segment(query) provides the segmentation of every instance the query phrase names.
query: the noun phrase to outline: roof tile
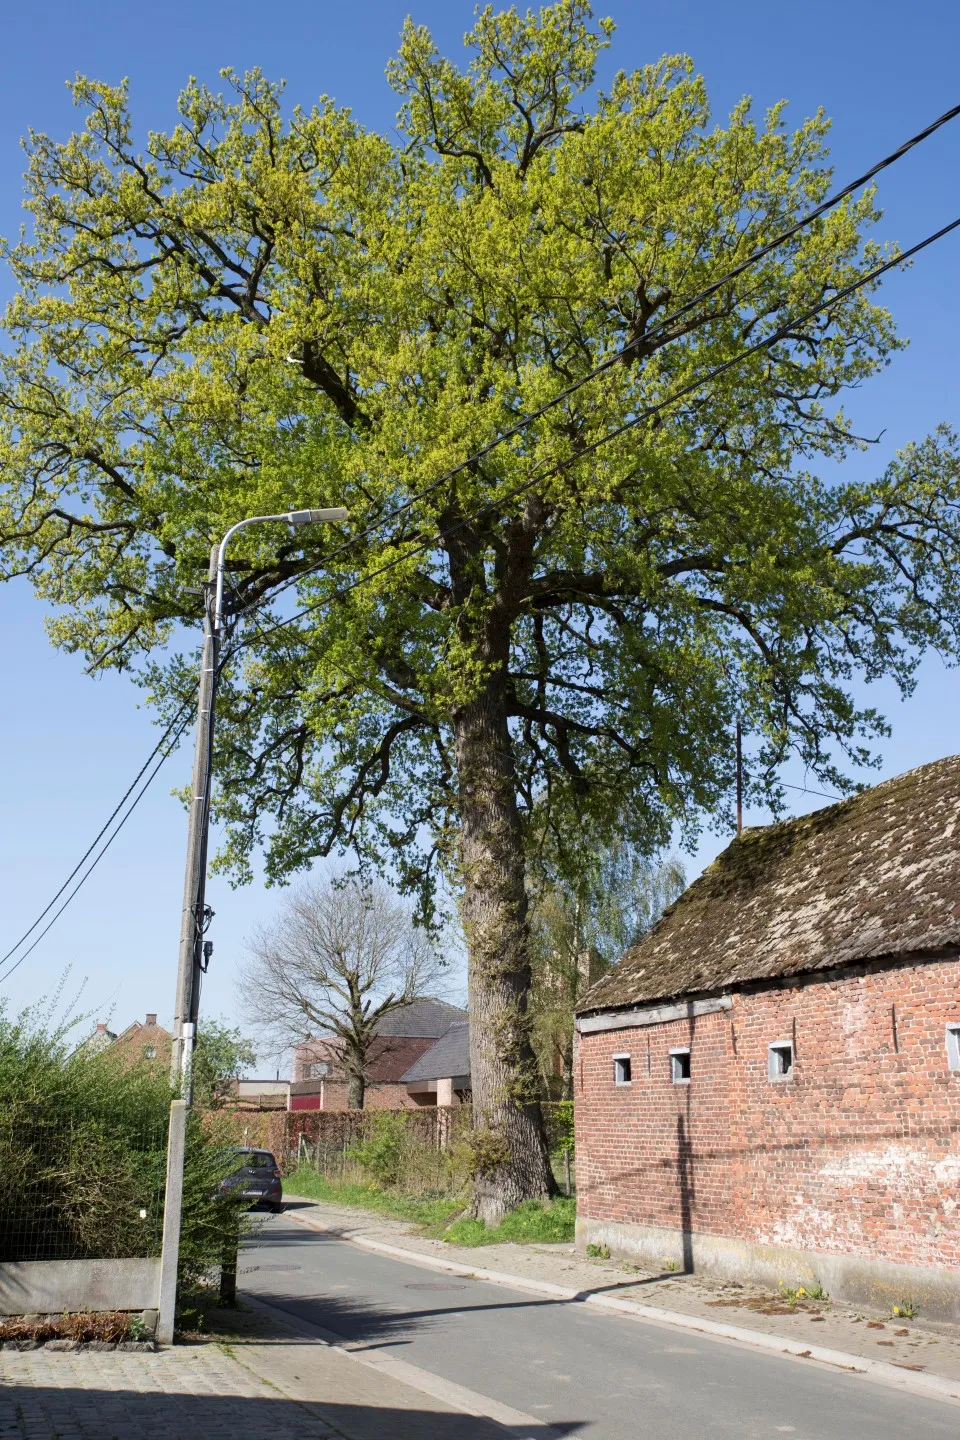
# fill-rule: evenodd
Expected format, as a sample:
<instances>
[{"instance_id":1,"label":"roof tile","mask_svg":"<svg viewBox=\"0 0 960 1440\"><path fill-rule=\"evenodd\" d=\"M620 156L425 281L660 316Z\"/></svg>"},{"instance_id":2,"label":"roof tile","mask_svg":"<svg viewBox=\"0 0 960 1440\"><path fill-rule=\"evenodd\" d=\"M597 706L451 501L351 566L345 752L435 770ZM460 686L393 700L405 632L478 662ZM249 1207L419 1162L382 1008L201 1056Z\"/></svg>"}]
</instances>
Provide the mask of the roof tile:
<instances>
[{"instance_id":1,"label":"roof tile","mask_svg":"<svg viewBox=\"0 0 960 1440\"><path fill-rule=\"evenodd\" d=\"M652 929L581 999L579 1014L734 988L744 983L839 967L866 959L960 947L960 756L952 756L915 769L840 803L788 821L744 831L683 894Z\"/></svg>"}]
</instances>

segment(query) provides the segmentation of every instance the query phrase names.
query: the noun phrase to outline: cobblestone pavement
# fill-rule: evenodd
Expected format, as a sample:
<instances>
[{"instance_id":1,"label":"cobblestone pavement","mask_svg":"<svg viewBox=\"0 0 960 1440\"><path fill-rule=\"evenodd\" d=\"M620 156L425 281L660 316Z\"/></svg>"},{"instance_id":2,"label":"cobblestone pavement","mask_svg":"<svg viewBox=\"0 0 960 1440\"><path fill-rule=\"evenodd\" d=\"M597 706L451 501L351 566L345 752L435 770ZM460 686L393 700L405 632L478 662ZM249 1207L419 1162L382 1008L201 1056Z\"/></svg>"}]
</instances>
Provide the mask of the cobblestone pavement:
<instances>
[{"instance_id":1,"label":"cobblestone pavement","mask_svg":"<svg viewBox=\"0 0 960 1440\"><path fill-rule=\"evenodd\" d=\"M328 1440L338 1434L309 1407L291 1399L240 1364L216 1345L180 1346L151 1355L103 1353L0 1352L0 1440L155 1440L202 1440L237 1440L241 1436L267 1435L272 1440Z\"/></svg>"}]
</instances>

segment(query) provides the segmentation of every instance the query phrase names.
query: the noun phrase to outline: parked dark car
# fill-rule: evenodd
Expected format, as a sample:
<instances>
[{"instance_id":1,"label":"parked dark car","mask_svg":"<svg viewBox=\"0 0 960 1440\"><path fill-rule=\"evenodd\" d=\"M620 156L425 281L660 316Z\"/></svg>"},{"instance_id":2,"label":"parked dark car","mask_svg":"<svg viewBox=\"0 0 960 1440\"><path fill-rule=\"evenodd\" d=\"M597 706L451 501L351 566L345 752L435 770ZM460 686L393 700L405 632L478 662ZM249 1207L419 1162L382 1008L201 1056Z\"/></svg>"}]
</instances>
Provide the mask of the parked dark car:
<instances>
[{"instance_id":1,"label":"parked dark car","mask_svg":"<svg viewBox=\"0 0 960 1440\"><path fill-rule=\"evenodd\" d=\"M252 1147L238 1147L230 1153L236 1156L238 1168L219 1183L221 1193L239 1192L241 1197L250 1201L252 1206L265 1205L275 1214L283 1211L281 1173L274 1156L271 1152Z\"/></svg>"}]
</instances>

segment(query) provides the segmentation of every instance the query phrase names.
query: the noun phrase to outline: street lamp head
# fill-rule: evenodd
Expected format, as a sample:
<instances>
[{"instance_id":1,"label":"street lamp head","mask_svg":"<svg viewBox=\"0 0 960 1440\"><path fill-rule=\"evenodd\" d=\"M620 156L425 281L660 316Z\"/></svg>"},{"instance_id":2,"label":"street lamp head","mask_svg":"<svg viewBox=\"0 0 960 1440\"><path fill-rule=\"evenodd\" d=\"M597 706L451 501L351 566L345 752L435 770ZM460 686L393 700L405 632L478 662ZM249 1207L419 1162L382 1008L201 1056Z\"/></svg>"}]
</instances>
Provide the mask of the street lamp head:
<instances>
[{"instance_id":1,"label":"street lamp head","mask_svg":"<svg viewBox=\"0 0 960 1440\"><path fill-rule=\"evenodd\" d=\"M332 507L334 508L300 510L290 512L284 517L291 525L296 526L328 522L345 522L349 517L349 511L344 507Z\"/></svg>"}]
</instances>

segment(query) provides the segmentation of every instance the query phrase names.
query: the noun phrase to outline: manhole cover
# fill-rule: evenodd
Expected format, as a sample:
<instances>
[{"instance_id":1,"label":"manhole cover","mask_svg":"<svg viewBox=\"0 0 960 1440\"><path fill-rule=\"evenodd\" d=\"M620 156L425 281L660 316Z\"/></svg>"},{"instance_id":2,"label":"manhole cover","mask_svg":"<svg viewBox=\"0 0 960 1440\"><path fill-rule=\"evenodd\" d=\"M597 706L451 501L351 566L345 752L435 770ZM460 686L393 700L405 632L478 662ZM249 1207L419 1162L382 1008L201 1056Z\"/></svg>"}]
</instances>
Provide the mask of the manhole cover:
<instances>
[{"instance_id":1,"label":"manhole cover","mask_svg":"<svg viewBox=\"0 0 960 1440\"><path fill-rule=\"evenodd\" d=\"M405 1285L405 1288L413 1290L432 1291L444 1291L463 1290L468 1288L464 1285L453 1283L413 1283Z\"/></svg>"},{"instance_id":2,"label":"manhole cover","mask_svg":"<svg viewBox=\"0 0 960 1440\"><path fill-rule=\"evenodd\" d=\"M243 1274L253 1273L254 1271L267 1272L290 1272L299 1270L303 1267L296 1265L275 1264L274 1265L267 1264L256 1266L241 1268L238 1273Z\"/></svg>"}]
</instances>

